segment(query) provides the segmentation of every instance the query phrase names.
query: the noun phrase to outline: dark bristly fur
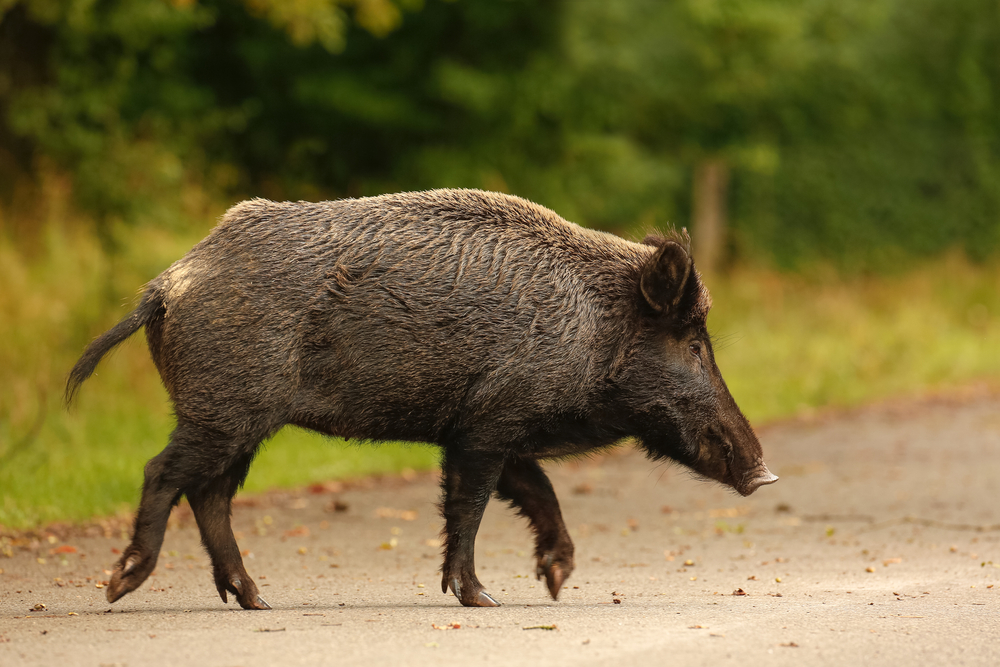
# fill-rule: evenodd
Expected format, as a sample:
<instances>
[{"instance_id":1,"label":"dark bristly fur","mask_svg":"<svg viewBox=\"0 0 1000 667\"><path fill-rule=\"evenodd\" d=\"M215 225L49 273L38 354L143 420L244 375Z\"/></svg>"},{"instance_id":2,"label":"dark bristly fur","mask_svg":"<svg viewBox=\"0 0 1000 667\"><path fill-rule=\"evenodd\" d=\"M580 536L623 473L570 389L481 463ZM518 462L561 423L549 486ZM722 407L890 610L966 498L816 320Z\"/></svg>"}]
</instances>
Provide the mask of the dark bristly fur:
<instances>
[{"instance_id":1,"label":"dark bristly fur","mask_svg":"<svg viewBox=\"0 0 1000 667\"><path fill-rule=\"evenodd\" d=\"M243 481L261 441L288 423L348 439L430 441L443 449L443 504L446 541L442 585L470 607L496 605L475 576L474 543L482 512L494 492L526 516L536 536L537 571L555 598L573 568L573 549L552 487L536 460L583 453L634 436L653 458L672 459L746 494L774 480L762 462L760 444L727 390L716 366L705 323L711 301L692 262L687 236L650 237L641 245L569 223L547 209L515 197L472 190L437 190L322 203L250 201L233 206L207 238L149 283L136 310L90 345L69 375L66 394L68 401L108 351L144 326L151 353L174 406L178 424L166 449L148 463L133 539L119 561L106 594L112 602L139 586L155 566L170 508L185 494L190 500L222 599L232 592L244 608L268 608L243 566L229 520L231 498Z\"/></svg>"}]
</instances>

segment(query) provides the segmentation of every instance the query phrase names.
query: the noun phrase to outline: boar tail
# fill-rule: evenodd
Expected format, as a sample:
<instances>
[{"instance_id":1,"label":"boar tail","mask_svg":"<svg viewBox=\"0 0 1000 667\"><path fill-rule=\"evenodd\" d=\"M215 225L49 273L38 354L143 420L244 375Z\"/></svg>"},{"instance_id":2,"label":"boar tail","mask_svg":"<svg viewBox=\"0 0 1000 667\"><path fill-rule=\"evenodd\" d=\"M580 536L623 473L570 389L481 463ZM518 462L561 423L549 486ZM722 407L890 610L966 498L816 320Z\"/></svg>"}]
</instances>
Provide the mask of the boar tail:
<instances>
[{"instance_id":1,"label":"boar tail","mask_svg":"<svg viewBox=\"0 0 1000 667\"><path fill-rule=\"evenodd\" d=\"M163 310L163 297L159 290L149 288L144 294L139 306L112 328L94 340L86 349L69 374L65 390L65 403L69 406L82 383L91 376L101 359L114 348L157 317Z\"/></svg>"}]
</instances>

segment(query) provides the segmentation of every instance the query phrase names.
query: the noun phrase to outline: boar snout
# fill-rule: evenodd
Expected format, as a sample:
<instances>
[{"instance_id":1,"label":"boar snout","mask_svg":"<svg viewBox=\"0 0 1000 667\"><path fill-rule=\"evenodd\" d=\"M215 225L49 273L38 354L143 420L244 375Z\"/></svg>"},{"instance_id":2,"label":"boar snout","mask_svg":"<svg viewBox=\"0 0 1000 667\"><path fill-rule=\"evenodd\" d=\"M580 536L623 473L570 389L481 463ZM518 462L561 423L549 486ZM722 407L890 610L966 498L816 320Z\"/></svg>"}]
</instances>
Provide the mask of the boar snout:
<instances>
[{"instance_id":1,"label":"boar snout","mask_svg":"<svg viewBox=\"0 0 1000 667\"><path fill-rule=\"evenodd\" d=\"M761 486L768 485L778 481L779 477L770 472L764 462L760 461L756 467L744 473L740 482L734 485L737 491L743 496L748 496Z\"/></svg>"},{"instance_id":2,"label":"boar snout","mask_svg":"<svg viewBox=\"0 0 1000 667\"><path fill-rule=\"evenodd\" d=\"M708 425L701 434L698 459L692 467L696 472L730 486L743 496L748 496L761 486L775 483L779 478L769 471L763 460L760 444L749 425L742 420L738 423L744 428L732 428L722 424Z\"/></svg>"}]
</instances>

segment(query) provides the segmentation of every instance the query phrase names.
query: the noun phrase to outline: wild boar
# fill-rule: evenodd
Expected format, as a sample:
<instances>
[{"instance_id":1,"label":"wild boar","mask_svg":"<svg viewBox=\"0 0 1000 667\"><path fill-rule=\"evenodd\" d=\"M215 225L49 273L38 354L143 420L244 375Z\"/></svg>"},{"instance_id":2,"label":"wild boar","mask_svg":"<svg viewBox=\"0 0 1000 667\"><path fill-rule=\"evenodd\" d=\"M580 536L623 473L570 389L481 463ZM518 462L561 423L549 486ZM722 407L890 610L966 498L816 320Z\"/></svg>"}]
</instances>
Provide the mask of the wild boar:
<instances>
[{"instance_id":1,"label":"wild boar","mask_svg":"<svg viewBox=\"0 0 1000 667\"><path fill-rule=\"evenodd\" d=\"M186 495L213 564L215 584L224 603L231 592L245 609L269 609L245 569L230 524L231 500L245 478L260 443L288 423L333 436L373 441L399 440L434 443L442 449L444 537L443 592L450 590L466 606L497 606L475 575L474 544L483 512L492 494L507 501L528 519L536 537L537 572L555 599L574 566L574 551L554 491L538 460L579 454L633 437L652 459L672 459L745 495L777 479L764 465L760 444L719 373L706 325L711 299L692 262L688 236L676 233L635 243L565 221L550 210L517 197L473 190L437 190L317 203L252 200L233 206L206 238L147 285L137 308L88 347L68 376L67 403L106 353L144 326L151 354L172 402L178 423L165 450L148 462L132 540L115 567L106 595L111 602L136 589L155 568L170 509Z\"/></svg>"}]
</instances>

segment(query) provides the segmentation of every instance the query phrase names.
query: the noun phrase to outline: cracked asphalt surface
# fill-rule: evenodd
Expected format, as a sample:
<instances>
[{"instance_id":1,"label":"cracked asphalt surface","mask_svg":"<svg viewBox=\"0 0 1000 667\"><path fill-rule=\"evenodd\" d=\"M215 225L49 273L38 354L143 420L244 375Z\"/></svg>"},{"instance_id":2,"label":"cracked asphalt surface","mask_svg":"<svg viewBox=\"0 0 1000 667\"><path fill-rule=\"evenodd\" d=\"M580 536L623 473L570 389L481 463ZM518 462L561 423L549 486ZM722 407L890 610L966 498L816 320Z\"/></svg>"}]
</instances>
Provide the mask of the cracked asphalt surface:
<instances>
[{"instance_id":1,"label":"cracked asphalt surface","mask_svg":"<svg viewBox=\"0 0 1000 667\"><path fill-rule=\"evenodd\" d=\"M122 519L3 537L0 561L0 665L243 665L348 664L465 665L661 663L692 665L745 664L1000 665L1000 395L985 389L972 389L945 397L901 401L771 425L759 431L768 464L782 479L745 499L712 483L695 481L683 469L651 463L627 447L599 458L547 464L576 547L577 568L555 603L534 576L531 539L525 522L497 502L491 503L477 541L478 575L502 608L466 609L441 591L437 476L430 474L361 481L237 499L233 522L248 568L273 610L249 612L219 600L187 506L175 510L156 572L140 589L111 606L100 588L127 537Z\"/></svg>"}]
</instances>

